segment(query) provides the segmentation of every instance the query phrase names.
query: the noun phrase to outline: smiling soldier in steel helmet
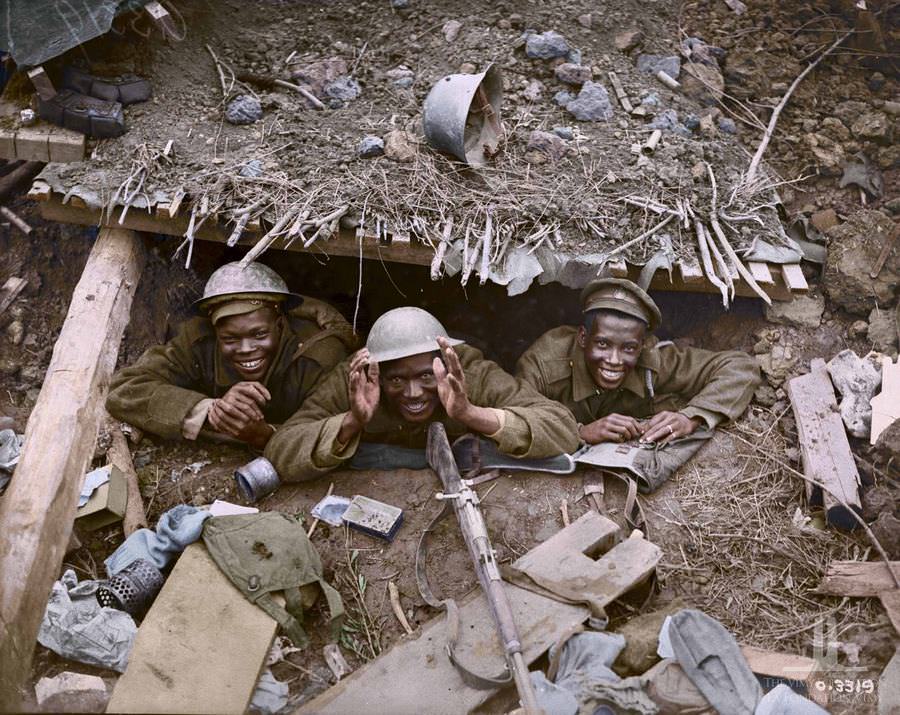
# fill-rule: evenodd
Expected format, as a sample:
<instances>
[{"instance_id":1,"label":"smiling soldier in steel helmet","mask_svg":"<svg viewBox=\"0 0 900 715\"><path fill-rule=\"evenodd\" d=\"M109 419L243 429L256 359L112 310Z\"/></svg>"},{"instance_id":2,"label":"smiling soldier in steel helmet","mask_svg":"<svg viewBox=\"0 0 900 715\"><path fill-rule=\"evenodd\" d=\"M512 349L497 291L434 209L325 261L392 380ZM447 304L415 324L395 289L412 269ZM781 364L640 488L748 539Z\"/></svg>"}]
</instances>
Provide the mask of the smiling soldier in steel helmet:
<instances>
[{"instance_id":1,"label":"smiling soldier in steel helmet","mask_svg":"<svg viewBox=\"0 0 900 715\"><path fill-rule=\"evenodd\" d=\"M113 379L106 409L116 418L166 438L227 437L263 450L279 423L289 418L328 371L344 358L355 345L351 327L335 309L320 301L290 292L281 276L261 263L251 263L243 269L239 263L228 263L213 273L195 307L204 315L186 322L172 342L148 349L134 365L118 370Z\"/></svg>"},{"instance_id":2,"label":"smiling soldier in steel helmet","mask_svg":"<svg viewBox=\"0 0 900 715\"><path fill-rule=\"evenodd\" d=\"M578 444L574 419L564 407L544 397L491 362L476 349L449 337L441 323L428 312L412 306L387 311L373 325L365 347L336 368L271 440L264 453L285 480L313 478L354 459L351 466L424 468L424 451L429 423L441 421L451 438L470 432L491 439L502 453L519 458L541 458L571 452ZM366 454L365 465L358 461L361 452Z\"/></svg>"},{"instance_id":3,"label":"smiling soldier in steel helmet","mask_svg":"<svg viewBox=\"0 0 900 715\"><path fill-rule=\"evenodd\" d=\"M748 354L737 351L716 352L695 348L679 348L652 335L662 319L655 301L641 287L625 279L608 278L591 281L581 292L581 301L584 318L581 327L562 326L546 332L520 357L516 374L543 394L567 406L579 422L579 436L588 444L633 442L656 445L656 449L635 450L634 470L642 475L639 485L645 492L658 486L676 469L700 449L717 425L740 416L748 405L760 380L758 365Z\"/></svg>"}]
</instances>

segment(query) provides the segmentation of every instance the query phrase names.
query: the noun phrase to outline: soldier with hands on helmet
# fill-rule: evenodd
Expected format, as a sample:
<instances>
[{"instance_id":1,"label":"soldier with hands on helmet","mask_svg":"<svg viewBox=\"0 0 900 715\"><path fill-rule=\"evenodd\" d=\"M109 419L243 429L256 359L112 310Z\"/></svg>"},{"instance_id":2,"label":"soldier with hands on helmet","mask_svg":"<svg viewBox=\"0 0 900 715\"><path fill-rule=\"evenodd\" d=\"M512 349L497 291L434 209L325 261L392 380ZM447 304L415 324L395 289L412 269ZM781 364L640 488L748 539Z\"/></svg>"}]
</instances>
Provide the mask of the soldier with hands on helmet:
<instances>
[{"instance_id":1,"label":"soldier with hands on helmet","mask_svg":"<svg viewBox=\"0 0 900 715\"><path fill-rule=\"evenodd\" d=\"M338 311L323 302L290 292L282 278L273 269L256 262L242 268L239 263L229 263L214 272L205 286L203 297L194 304L203 315L183 323L176 337L165 345L149 348L135 364L121 369L114 375L106 407L113 417L163 437L196 440L199 436L235 440L262 451L276 430L276 425L287 420L329 370L345 358L356 343L351 328Z\"/></svg>"},{"instance_id":2,"label":"soldier with hands on helmet","mask_svg":"<svg viewBox=\"0 0 900 715\"><path fill-rule=\"evenodd\" d=\"M425 310L407 306L386 312L373 325L365 347L336 368L270 441L264 453L285 480L298 480L315 477L350 461L351 466L423 467L428 425L434 421L443 422L451 439L472 432L494 441L501 452L518 458L541 458L573 451L578 443L574 418L563 406L545 398L461 340L450 338L440 322Z\"/></svg>"}]
</instances>

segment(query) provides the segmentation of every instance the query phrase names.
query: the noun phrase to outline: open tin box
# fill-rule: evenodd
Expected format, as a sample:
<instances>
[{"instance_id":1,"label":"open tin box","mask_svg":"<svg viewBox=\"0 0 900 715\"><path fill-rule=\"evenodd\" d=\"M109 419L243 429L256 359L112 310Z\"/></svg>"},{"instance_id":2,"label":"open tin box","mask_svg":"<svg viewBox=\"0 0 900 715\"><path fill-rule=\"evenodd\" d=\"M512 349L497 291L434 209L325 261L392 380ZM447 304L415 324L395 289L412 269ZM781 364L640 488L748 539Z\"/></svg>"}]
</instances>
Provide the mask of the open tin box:
<instances>
[{"instance_id":1,"label":"open tin box","mask_svg":"<svg viewBox=\"0 0 900 715\"><path fill-rule=\"evenodd\" d=\"M342 517L344 522L353 528L369 535L391 541L403 522L403 512L400 508L360 495L356 495L351 499L350 504Z\"/></svg>"}]
</instances>

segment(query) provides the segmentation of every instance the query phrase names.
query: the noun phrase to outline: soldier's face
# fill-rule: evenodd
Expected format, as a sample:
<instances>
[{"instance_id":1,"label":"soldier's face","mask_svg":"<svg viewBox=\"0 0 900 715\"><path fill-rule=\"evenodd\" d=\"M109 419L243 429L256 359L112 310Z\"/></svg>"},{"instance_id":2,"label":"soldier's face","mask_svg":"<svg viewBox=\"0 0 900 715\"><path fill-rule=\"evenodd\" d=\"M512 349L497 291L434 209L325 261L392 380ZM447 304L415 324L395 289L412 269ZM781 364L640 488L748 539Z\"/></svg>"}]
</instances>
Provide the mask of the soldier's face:
<instances>
[{"instance_id":1,"label":"soldier's face","mask_svg":"<svg viewBox=\"0 0 900 715\"><path fill-rule=\"evenodd\" d=\"M605 390L616 389L623 383L627 375L636 365L642 349L646 326L640 321L623 316L601 313L596 318L589 333L583 326L579 331L578 340L584 354L585 363L596 385Z\"/></svg>"},{"instance_id":2,"label":"soldier's face","mask_svg":"<svg viewBox=\"0 0 900 715\"><path fill-rule=\"evenodd\" d=\"M398 414L406 421L416 423L428 421L441 404L438 394L437 383L433 370L434 354L424 353L384 363L380 367L382 393L390 409Z\"/></svg>"},{"instance_id":3,"label":"soldier's face","mask_svg":"<svg viewBox=\"0 0 900 715\"><path fill-rule=\"evenodd\" d=\"M244 381L260 381L266 374L274 358L279 336L278 313L270 307L264 307L253 312L224 318L218 321L215 328L219 350L225 359Z\"/></svg>"}]
</instances>

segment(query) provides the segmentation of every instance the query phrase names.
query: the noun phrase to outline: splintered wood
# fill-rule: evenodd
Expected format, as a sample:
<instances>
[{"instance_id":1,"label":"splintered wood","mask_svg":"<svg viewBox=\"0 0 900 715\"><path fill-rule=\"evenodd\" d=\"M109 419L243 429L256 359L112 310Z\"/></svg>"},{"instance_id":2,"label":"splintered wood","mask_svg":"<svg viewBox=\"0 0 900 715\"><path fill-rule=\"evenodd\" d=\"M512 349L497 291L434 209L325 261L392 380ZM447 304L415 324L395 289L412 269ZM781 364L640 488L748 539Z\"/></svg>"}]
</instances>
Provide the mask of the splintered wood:
<instances>
[{"instance_id":1,"label":"splintered wood","mask_svg":"<svg viewBox=\"0 0 900 715\"><path fill-rule=\"evenodd\" d=\"M856 526L856 521L848 509L859 511L861 507L858 492L859 476L842 421L837 408L834 390L823 360L816 359L811 362L811 373L787 381L787 388L796 420L803 462L804 475L823 487L807 483L807 497L814 502L820 490L828 522L845 530Z\"/></svg>"}]
</instances>

